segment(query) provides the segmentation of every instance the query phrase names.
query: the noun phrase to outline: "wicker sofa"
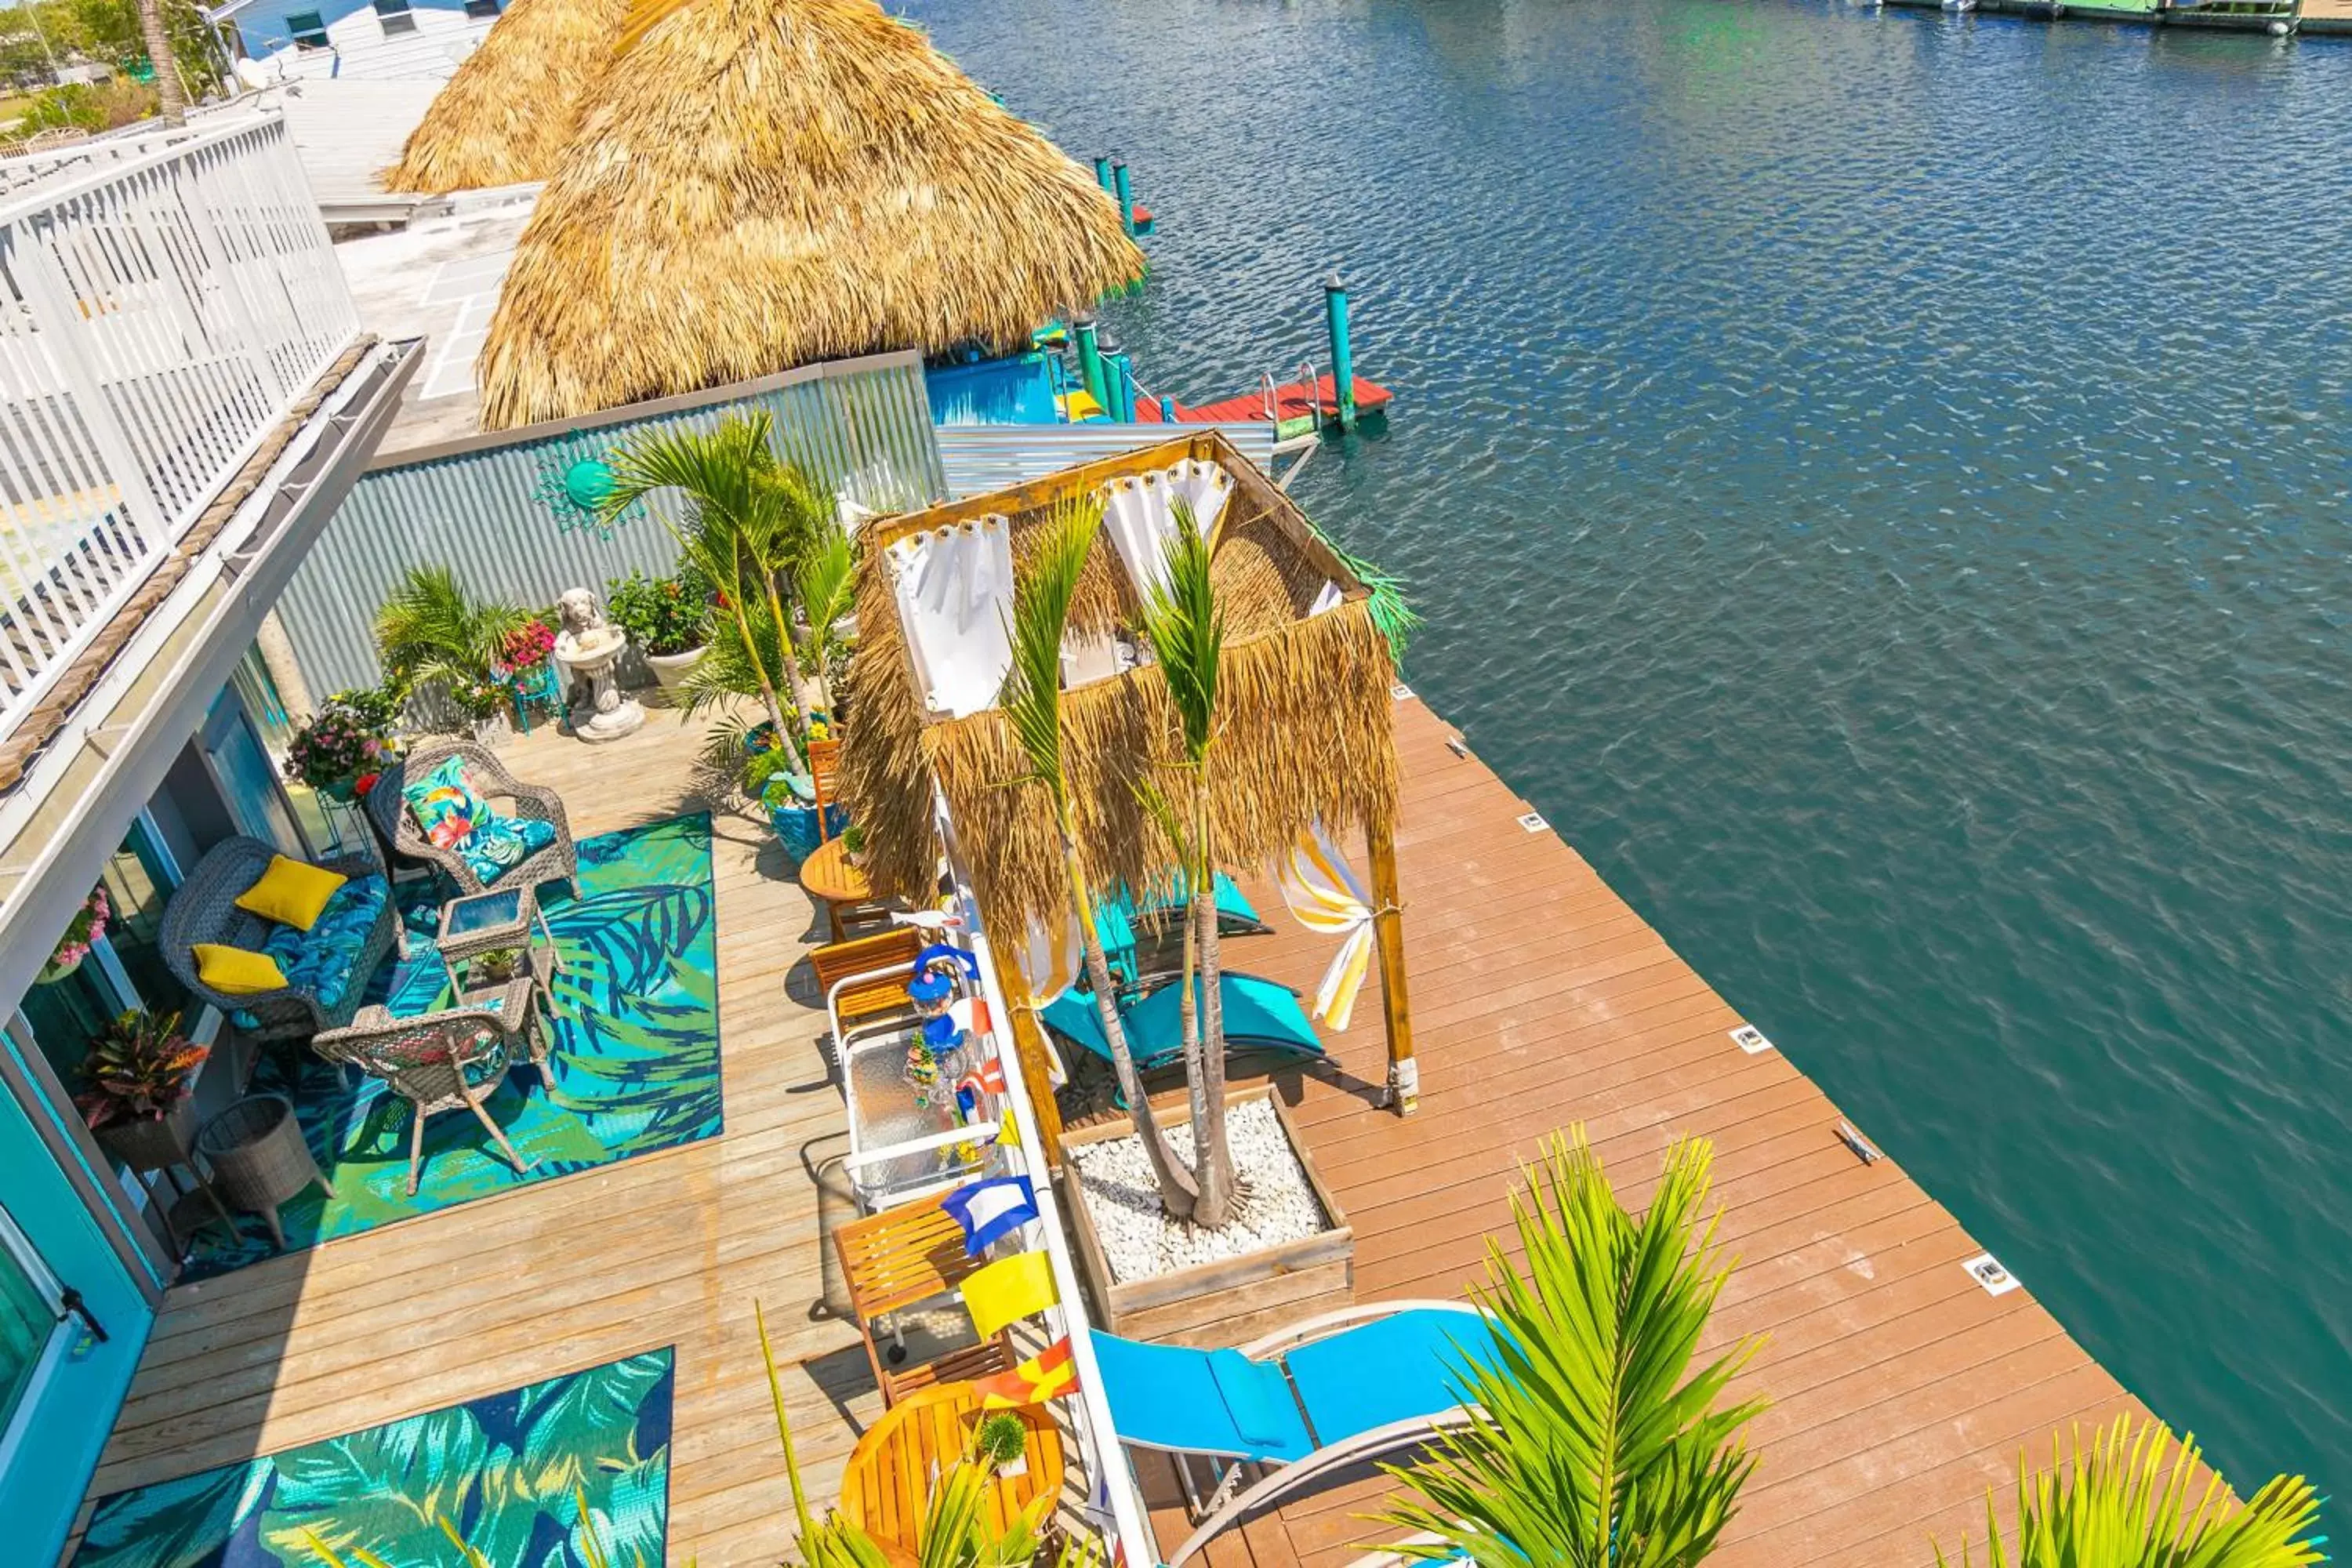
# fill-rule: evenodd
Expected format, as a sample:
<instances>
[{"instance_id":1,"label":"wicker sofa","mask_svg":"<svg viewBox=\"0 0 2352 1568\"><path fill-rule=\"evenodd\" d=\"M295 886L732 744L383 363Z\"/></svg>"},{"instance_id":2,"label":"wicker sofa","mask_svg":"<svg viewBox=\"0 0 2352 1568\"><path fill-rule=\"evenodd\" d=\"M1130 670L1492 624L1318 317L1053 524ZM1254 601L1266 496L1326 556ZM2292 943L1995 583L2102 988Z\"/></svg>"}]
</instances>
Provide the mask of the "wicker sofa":
<instances>
[{"instance_id":1,"label":"wicker sofa","mask_svg":"<svg viewBox=\"0 0 2352 1568\"><path fill-rule=\"evenodd\" d=\"M270 845L250 837L233 837L217 845L204 856L167 904L159 941L166 966L194 996L217 1006L257 1040L308 1039L320 1031L347 1024L358 1010L371 976L396 944L397 924L388 880L372 856L360 855L326 862L326 868L352 879L354 899L373 898L373 917L355 905L356 920L322 918L309 938L236 907L235 900L260 879L277 852ZM200 942L272 952L294 983L277 990L245 995L226 994L202 984L193 949Z\"/></svg>"},{"instance_id":2,"label":"wicker sofa","mask_svg":"<svg viewBox=\"0 0 2352 1568\"><path fill-rule=\"evenodd\" d=\"M462 757L467 786L478 796L511 816L545 823L553 828L553 841L503 871L496 880L499 887L519 886L533 889L549 881L562 880L578 895L577 851L561 797L553 789L514 780L489 751L469 741L444 737L419 741L403 760L387 767L364 799L368 819L394 863L423 864L446 873L464 895L489 890L458 849L436 846L425 837L407 806L404 791L408 780L423 778L451 755Z\"/></svg>"}]
</instances>

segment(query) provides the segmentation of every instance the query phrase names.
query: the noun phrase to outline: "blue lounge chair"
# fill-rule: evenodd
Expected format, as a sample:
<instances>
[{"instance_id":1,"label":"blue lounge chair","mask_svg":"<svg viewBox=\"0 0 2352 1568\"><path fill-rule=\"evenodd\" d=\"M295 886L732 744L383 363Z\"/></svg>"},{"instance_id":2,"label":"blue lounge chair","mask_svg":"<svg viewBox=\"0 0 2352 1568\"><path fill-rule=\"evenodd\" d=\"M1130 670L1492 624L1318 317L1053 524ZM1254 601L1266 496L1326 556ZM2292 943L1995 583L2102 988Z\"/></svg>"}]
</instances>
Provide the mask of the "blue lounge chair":
<instances>
[{"instance_id":1,"label":"blue lounge chair","mask_svg":"<svg viewBox=\"0 0 2352 1568\"><path fill-rule=\"evenodd\" d=\"M1330 1473L1418 1446L1441 1427L1467 1420L1459 1371L1489 1342L1484 1314L1460 1302L1415 1301L1370 1304L1326 1314L1236 1350L1202 1351L1135 1342L1095 1331L1089 1335L1116 1435L1124 1446L1173 1455L1199 1527L1165 1563L1178 1568L1223 1530ZM1203 1491L1188 1465L1194 1459L1209 1462L1212 1482ZM1246 1464L1273 1468L1245 1489L1236 1485Z\"/></svg>"},{"instance_id":2,"label":"blue lounge chair","mask_svg":"<svg viewBox=\"0 0 2352 1568\"><path fill-rule=\"evenodd\" d=\"M1137 926L1160 921L1161 929L1172 935L1179 928L1169 921L1185 902L1185 882L1181 874L1170 889L1152 891L1139 900L1123 889L1097 901L1097 931L1112 972L1125 984L1135 985L1140 977L1137 966ZM1212 889L1221 936L1268 934L1271 929L1262 921L1228 875L1216 872Z\"/></svg>"},{"instance_id":3,"label":"blue lounge chair","mask_svg":"<svg viewBox=\"0 0 2352 1568\"><path fill-rule=\"evenodd\" d=\"M1324 1051L1295 993L1275 981L1230 970L1220 975L1219 992L1228 1047L1256 1047L1304 1056L1321 1056ZM1138 1067L1147 1071L1181 1059L1181 978L1171 977L1139 999L1122 999L1118 1011ZM1040 1020L1082 1047L1108 1061L1111 1053L1091 994L1073 989L1039 1012Z\"/></svg>"}]
</instances>

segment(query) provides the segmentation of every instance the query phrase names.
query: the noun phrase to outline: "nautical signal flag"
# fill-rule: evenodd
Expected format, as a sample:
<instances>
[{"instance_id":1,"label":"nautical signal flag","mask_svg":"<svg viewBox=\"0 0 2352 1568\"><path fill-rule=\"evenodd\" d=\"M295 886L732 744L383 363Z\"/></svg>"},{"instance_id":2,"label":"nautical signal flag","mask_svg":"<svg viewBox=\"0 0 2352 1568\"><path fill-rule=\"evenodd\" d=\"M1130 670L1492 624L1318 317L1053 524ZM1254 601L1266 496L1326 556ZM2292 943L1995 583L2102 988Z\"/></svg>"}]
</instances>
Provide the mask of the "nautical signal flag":
<instances>
[{"instance_id":1,"label":"nautical signal flag","mask_svg":"<svg viewBox=\"0 0 2352 1568\"><path fill-rule=\"evenodd\" d=\"M964 1233L967 1256L978 1257L992 1243L1038 1217L1034 1189L1027 1176L1012 1176L986 1180L957 1189L940 1199L940 1208L958 1222Z\"/></svg>"},{"instance_id":2,"label":"nautical signal flag","mask_svg":"<svg viewBox=\"0 0 2352 1568\"><path fill-rule=\"evenodd\" d=\"M957 1088L959 1091L969 1089L978 1093L1004 1094L1007 1087L1001 1062L997 1058L992 1057L958 1081Z\"/></svg>"},{"instance_id":3,"label":"nautical signal flag","mask_svg":"<svg viewBox=\"0 0 2352 1568\"><path fill-rule=\"evenodd\" d=\"M1037 1356L1022 1363L1013 1370L974 1382L982 1394L982 1409L997 1409L1038 1404L1076 1392L1080 1387L1069 1337L1058 1339Z\"/></svg>"}]
</instances>

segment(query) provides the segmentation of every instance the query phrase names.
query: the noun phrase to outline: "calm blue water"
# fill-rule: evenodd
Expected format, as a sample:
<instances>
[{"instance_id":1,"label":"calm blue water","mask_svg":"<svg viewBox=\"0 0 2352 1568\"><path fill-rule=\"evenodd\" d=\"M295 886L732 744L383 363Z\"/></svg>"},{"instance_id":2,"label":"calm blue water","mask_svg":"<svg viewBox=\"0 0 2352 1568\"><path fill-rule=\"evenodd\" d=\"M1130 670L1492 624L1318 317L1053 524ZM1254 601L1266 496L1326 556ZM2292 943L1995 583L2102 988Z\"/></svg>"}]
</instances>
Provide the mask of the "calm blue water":
<instances>
[{"instance_id":1,"label":"calm blue water","mask_svg":"<svg viewBox=\"0 0 2352 1568\"><path fill-rule=\"evenodd\" d=\"M1318 457L1299 493L1346 542L1409 577L1432 626L1411 659L1413 681L1723 991L2031 1285L2086 1345L2244 1485L2294 1468L2341 1497L2352 1487L2352 1060L2347 509L2352 274L2352 46L1873 12L1801 0L1031 0L911 5L940 45L1081 157L1117 148L1163 218L1149 293L1114 317L1152 381L1202 401L1320 350L1318 272L1339 260L1358 282L1359 365L1400 396L1387 439Z\"/></svg>"}]
</instances>

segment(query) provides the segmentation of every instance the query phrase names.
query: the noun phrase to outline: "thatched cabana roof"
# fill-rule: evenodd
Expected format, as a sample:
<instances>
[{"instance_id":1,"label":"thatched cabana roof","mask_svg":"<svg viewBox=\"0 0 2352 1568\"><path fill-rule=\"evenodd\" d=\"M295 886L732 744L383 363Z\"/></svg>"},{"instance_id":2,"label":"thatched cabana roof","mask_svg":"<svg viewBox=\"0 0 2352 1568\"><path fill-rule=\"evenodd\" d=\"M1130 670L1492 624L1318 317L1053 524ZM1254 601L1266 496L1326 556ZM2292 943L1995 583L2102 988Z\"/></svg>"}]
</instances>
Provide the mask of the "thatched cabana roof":
<instances>
[{"instance_id":1,"label":"thatched cabana roof","mask_svg":"<svg viewBox=\"0 0 2352 1568\"><path fill-rule=\"evenodd\" d=\"M536 182L550 178L611 58L631 0L513 0L477 49L462 62L406 141L401 161L383 175L388 190L433 194Z\"/></svg>"},{"instance_id":2,"label":"thatched cabana roof","mask_svg":"<svg viewBox=\"0 0 2352 1568\"><path fill-rule=\"evenodd\" d=\"M871 0L638 0L619 42L626 63L610 72L522 235L480 363L485 427L498 429L749 379L810 362L906 347L938 353L971 342L1007 350L1025 346L1035 326L1139 278L1144 261L1096 180Z\"/></svg>"},{"instance_id":3,"label":"thatched cabana roof","mask_svg":"<svg viewBox=\"0 0 2352 1568\"><path fill-rule=\"evenodd\" d=\"M1033 917L1058 931L1067 908L1054 814L997 709L941 720L926 710L908 654L886 546L911 533L999 513L1010 521L1016 583L1057 499L1094 492L1105 480L1197 458L1220 463L1236 482L1213 540L1212 574L1227 623L1218 737L1211 759L1218 861L1254 869L1291 847L1300 830L1320 818L1336 835L1361 827L1391 831L1399 781L1391 730L1394 673L1388 643L1371 618L1370 591L1311 529L1294 503L1213 432L1066 470L1045 480L869 526L862 539L857 650L851 667L849 715L842 754L844 803L866 833L866 872L879 895L929 900L940 847L932 824L931 779L944 790L985 916L1009 923L1008 941ZM1181 743L1161 676L1149 665L1065 691L1065 746L1089 885L1159 886L1170 876L1175 856L1133 788L1181 759ZM1070 622L1082 636L1135 625L1139 598L1108 535L1098 536ZM1311 613L1328 584L1341 590L1338 607Z\"/></svg>"}]
</instances>

